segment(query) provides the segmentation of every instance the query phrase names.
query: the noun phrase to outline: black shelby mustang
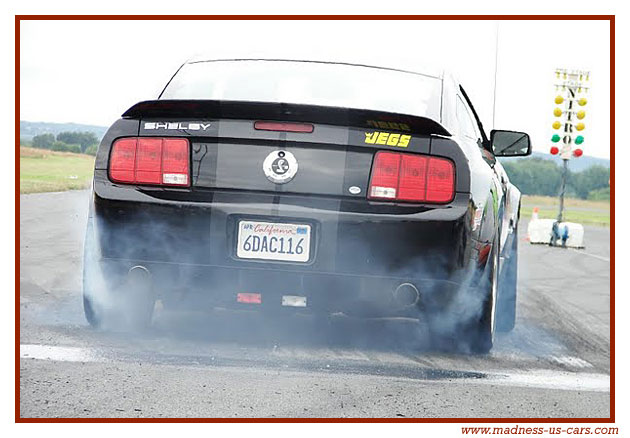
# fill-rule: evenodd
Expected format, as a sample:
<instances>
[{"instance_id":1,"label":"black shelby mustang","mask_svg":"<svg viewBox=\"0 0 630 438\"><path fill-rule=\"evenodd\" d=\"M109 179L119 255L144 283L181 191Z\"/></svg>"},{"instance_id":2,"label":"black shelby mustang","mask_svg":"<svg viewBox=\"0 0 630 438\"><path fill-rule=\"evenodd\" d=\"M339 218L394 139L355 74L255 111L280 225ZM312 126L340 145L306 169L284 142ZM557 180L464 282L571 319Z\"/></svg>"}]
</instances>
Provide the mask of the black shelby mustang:
<instances>
[{"instance_id":1,"label":"black shelby mustang","mask_svg":"<svg viewBox=\"0 0 630 438\"><path fill-rule=\"evenodd\" d=\"M198 61L183 64L156 100L137 103L109 128L97 153L85 248L84 299L86 317L93 326L115 324L123 318L148 325L157 299L167 307L249 307L271 312L292 310L374 316L403 315L425 319L434 339L447 340L464 351L487 352L492 348L495 329L510 330L514 325L516 306L518 225L521 194L510 182L496 156L528 155L532 146L526 133L493 130L488 138L465 90L449 75L411 72L337 63L266 60Z\"/></svg>"}]
</instances>

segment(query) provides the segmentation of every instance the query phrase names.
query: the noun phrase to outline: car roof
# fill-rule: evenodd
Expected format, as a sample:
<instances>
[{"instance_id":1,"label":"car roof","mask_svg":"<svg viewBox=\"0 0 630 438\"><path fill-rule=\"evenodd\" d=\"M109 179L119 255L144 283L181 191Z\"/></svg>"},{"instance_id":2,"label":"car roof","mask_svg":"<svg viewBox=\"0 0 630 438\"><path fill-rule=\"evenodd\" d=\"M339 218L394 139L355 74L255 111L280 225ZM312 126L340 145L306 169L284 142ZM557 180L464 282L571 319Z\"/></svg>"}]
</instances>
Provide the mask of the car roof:
<instances>
[{"instance_id":1,"label":"car roof","mask_svg":"<svg viewBox=\"0 0 630 438\"><path fill-rule=\"evenodd\" d=\"M360 63L355 63L338 61L316 60L296 59L274 58L229 58L215 59L202 56L197 57L186 60L185 64L191 64L211 62L263 61L284 62L298 62L307 63L330 64L350 66L370 68L400 72L425 76L437 79L442 80L445 74L443 70L436 69L424 68L422 72L398 68L379 66Z\"/></svg>"}]
</instances>

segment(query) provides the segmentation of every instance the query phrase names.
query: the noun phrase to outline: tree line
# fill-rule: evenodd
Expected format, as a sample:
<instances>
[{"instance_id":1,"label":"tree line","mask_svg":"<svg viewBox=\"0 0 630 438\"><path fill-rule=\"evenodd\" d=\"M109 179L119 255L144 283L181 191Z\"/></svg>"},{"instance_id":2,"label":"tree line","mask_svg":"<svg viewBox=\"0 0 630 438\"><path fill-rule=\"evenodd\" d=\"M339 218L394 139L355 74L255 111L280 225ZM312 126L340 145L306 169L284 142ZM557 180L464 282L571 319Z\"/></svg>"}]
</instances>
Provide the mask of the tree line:
<instances>
[{"instance_id":1,"label":"tree line","mask_svg":"<svg viewBox=\"0 0 630 438\"><path fill-rule=\"evenodd\" d=\"M502 163L511 181L523 194L534 195L557 196L561 189L562 175L563 169L552 161L539 158L530 158ZM595 165L579 172L572 172L568 169L566 193L567 196L594 200L610 200L609 182L610 178L610 169L599 165Z\"/></svg>"},{"instance_id":2,"label":"tree line","mask_svg":"<svg viewBox=\"0 0 630 438\"><path fill-rule=\"evenodd\" d=\"M56 135L48 133L34 136L31 142L31 146L35 148L47 149L57 151L80 153L84 153L92 155L96 155L99 141L95 134L90 132L62 132Z\"/></svg>"}]
</instances>

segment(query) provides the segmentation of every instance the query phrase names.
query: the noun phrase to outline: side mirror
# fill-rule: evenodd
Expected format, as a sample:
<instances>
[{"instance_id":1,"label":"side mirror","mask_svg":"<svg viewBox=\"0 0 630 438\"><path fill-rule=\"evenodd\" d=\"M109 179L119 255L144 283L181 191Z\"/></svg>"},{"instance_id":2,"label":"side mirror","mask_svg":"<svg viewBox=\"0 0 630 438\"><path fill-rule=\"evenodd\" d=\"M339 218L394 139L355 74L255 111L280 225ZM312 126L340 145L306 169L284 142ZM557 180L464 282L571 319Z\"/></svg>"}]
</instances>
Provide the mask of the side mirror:
<instances>
[{"instance_id":1,"label":"side mirror","mask_svg":"<svg viewBox=\"0 0 630 438\"><path fill-rule=\"evenodd\" d=\"M500 130L491 130L491 143L493 152L496 157L526 156L531 154L531 142L528 134L520 132Z\"/></svg>"}]
</instances>

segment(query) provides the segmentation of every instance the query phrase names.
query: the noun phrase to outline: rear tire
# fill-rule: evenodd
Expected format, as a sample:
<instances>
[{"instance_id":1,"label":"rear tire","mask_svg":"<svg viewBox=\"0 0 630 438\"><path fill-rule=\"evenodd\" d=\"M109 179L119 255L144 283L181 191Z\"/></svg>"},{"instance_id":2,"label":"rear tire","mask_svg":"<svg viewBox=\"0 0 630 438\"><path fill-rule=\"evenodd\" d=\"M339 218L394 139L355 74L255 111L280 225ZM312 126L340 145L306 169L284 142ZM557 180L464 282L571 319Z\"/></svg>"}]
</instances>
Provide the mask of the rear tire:
<instances>
[{"instance_id":1,"label":"rear tire","mask_svg":"<svg viewBox=\"0 0 630 438\"><path fill-rule=\"evenodd\" d=\"M152 321L155 299L149 277L143 279L136 276L122 275L114 275L110 273L105 273L98 258L92 222L90 219L87 229L84 250L82 292L84 313L87 321L93 328L142 329L149 327Z\"/></svg>"},{"instance_id":2,"label":"rear tire","mask_svg":"<svg viewBox=\"0 0 630 438\"><path fill-rule=\"evenodd\" d=\"M497 235L488 261L489 265L489 270L477 287L485 294L481 313L477 319L471 320L468 324L464 324L464 330L460 332L460 336L464 339L470 352L477 354L487 354L493 347L495 328L495 304L498 291L499 260L499 236Z\"/></svg>"},{"instance_id":3,"label":"rear tire","mask_svg":"<svg viewBox=\"0 0 630 438\"><path fill-rule=\"evenodd\" d=\"M429 327L433 347L439 350L455 351L461 353L486 354L493 348L495 328L495 305L498 287L499 259L499 238L496 234L488 260L477 284L462 290L459 297L456 297L449 310L436 312L430 320ZM479 308L479 311L470 316L470 309Z\"/></svg>"},{"instance_id":4,"label":"rear tire","mask_svg":"<svg viewBox=\"0 0 630 438\"><path fill-rule=\"evenodd\" d=\"M151 290L148 286L139 284L132 280L125 278L112 281L104 279L95 284L86 277L84 268L84 278L83 301L84 313L87 321L93 328L124 330L134 330L147 328L151 325L155 303L155 299Z\"/></svg>"},{"instance_id":5,"label":"rear tire","mask_svg":"<svg viewBox=\"0 0 630 438\"><path fill-rule=\"evenodd\" d=\"M103 311L97 303L95 278L100 275L98 272L100 270L97 264L97 258L92 220L88 218L88 223L85 236L84 247L82 282L82 297L84 313L87 321L93 328L100 328L103 323Z\"/></svg>"},{"instance_id":6,"label":"rear tire","mask_svg":"<svg viewBox=\"0 0 630 438\"><path fill-rule=\"evenodd\" d=\"M95 328L100 328L102 324L102 321L100 317L97 313L95 308L95 304L93 303L91 298L86 294L84 289L83 296L83 304L84 314L88 323Z\"/></svg>"},{"instance_id":7,"label":"rear tire","mask_svg":"<svg viewBox=\"0 0 630 438\"><path fill-rule=\"evenodd\" d=\"M497 304L497 330L501 332L509 332L514 329L516 317L517 290L518 268L518 229L515 228L513 234L513 240L509 257L500 279L499 296Z\"/></svg>"}]
</instances>

